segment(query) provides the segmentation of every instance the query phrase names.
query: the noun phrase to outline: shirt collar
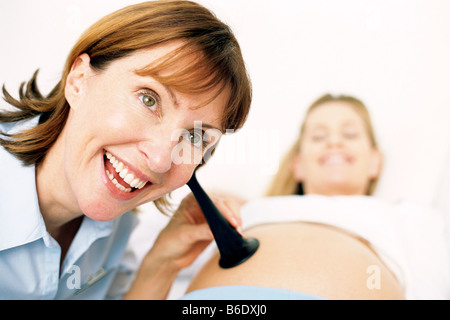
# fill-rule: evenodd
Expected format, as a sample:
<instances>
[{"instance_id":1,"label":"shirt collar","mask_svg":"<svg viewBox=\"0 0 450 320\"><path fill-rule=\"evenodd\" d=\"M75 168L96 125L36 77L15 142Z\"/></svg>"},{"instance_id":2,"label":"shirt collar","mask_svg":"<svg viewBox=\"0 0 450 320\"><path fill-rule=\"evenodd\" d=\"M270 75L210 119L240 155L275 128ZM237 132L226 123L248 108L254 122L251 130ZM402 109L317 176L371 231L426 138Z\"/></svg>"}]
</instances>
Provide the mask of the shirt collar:
<instances>
[{"instance_id":1,"label":"shirt collar","mask_svg":"<svg viewBox=\"0 0 450 320\"><path fill-rule=\"evenodd\" d=\"M44 221L40 211L37 193L35 168L34 164L25 168L20 161L0 146L0 175L1 179L0 188L0 250L5 250L9 248L16 247L36 240L40 238L44 238L44 242L49 246L48 235ZM113 221L99 222L85 217L79 232L84 235L81 238L87 239L89 234L89 240L84 242L88 245L99 238L107 236L112 232ZM18 132L37 125L39 117L28 120L19 122L12 126L0 125L0 131L9 133Z\"/></svg>"},{"instance_id":2,"label":"shirt collar","mask_svg":"<svg viewBox=\"0 0 450 320\"><path fill-rule=\"evenodd\" d=\"M1 179L0 188L0 250L3 250L31 242L41 237L46 233L45 224L40 212L36 189L35 174L35 166L24 167L21 162L2 147L0 147L0 175Z\"/></svg>"}]
</instances>

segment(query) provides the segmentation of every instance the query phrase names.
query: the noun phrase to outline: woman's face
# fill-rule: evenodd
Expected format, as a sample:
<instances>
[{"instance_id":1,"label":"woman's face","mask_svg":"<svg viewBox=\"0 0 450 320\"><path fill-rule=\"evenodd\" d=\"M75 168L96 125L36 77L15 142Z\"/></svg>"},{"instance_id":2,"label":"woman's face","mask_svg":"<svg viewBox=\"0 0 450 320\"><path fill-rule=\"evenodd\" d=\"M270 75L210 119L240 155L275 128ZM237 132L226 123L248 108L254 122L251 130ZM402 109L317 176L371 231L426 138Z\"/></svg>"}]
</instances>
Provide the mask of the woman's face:
<instances>
[{"instance_id":1,"label":"woman's face","mask_svg":"<svg viewBox=\"0 0 450 320\"><path fill-rule=\"evenodd\" d=\"M381 157L378 151L372 147L365 123L351 105L345 102L334 101L325 103L312 110L307 116L303 134L300 144L300 153L294 160L293 169L297 180L303 183L304 194L347 195L367 194L368 185L370 180L376 178L379 174L381 161Z\"/></svg>"},{"instance_id":2,"label":"woman's face","mask_svg":"<svg viewBox=\"0 0 450 320\"><path fill-rule=\"evenodd\" d=\"M110 220L139 205L156 199L182 186L188 181L197 165L204 148L211 148L219 138L222 118L229 95L229 90L225 90L213 101L201 108L193 108L207 101L215 92L194 95L182 94L160 83L151 77L138 76L135 72L177 47L178 43L171 43L136 52L125 58L113 61L104 71L95 71L89 65L89 56L81 55L75 63L68 78L66 88L66 96L71 108L67 123L62 135L64 142L63 170L69 190L79 210L96 220Z\"/></svg>"}]
</instances>

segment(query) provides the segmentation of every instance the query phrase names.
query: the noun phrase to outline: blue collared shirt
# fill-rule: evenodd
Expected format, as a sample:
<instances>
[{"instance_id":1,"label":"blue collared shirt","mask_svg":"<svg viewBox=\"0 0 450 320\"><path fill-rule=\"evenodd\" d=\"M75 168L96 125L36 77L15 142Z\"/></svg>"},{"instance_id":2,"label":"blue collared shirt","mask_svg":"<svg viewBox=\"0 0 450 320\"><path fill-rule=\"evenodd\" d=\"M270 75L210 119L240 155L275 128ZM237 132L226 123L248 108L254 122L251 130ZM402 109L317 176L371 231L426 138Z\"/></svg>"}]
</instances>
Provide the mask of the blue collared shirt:
<instances>
[{"instance_id":1,"label":"blue collared shirt","mask_svg":"<svg viewBox=\"0 0 450 320\"><path fill-rule=\"evenodd\" d=\"M60 268L61 248L47 231L39 206L36 188L34 166L24 167L19 160L0 147L0 299L96 299L119 298L123 295L132 278L131 271L120 264L130 235L135 225L135 214L127 213L112 221L104 222L95 221L85 216ZM19 131L37 123L37 118L13 125L0 125L0 131L6 132Z\"/></svg>"}]
</instances>

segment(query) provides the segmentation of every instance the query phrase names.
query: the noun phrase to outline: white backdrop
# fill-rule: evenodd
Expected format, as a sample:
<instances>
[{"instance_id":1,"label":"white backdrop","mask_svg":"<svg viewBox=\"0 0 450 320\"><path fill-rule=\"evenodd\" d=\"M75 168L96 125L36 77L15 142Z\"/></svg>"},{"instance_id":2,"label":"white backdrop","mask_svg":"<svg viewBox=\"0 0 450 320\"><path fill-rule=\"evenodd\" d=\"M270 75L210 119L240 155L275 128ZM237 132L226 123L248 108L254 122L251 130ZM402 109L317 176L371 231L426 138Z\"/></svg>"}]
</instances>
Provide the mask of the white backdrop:
<instances>
[{"instance_id":1,"label":"white backdrop","mask_svg":"<svg viewBox=\"0 0 450 320\"><path fill-rule=\"evenodd\" d=\"M279 159L295 137L305 111L310 103L325 92L351 94L364 101L372 114L379 141L385 156L385 165L377 196L390 200L405 199L424 204L431 204L436 194L450 140L450 31L450 1L444 0L339 0L300 1L296 0L203 0L199 2L216 12L217 16L232 27L241 45L254 88L254 98L248 122L242 131L224 138L209 164L199 172L199 178L204 186L238 193L247 198L260 197L277 168ZM81 33L91 24L106 14L124 6L141 1L81 0L62 1L52 0L17 0L0 2L0 81L14 95L21 81L28 80L36 69L40 69L39 81L42 92L48 92L59 79L66 56Z\"/></svg>"}]
</instances>

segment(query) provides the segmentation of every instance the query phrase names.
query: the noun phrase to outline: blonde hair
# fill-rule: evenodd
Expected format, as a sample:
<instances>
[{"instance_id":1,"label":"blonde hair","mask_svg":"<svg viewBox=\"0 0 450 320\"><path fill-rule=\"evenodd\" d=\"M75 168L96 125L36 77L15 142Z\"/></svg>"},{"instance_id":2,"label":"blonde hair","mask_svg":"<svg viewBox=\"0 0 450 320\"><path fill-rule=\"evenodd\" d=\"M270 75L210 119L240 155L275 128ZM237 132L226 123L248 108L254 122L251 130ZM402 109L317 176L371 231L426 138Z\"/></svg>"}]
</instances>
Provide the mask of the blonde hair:
<instances>
[{"instance_id":1,"label":"blonde hair","mask_svg":"<svg viewBox=\"0 0 450 320\"><path fill-rule=\"evenodd\" d=\"M228 26L216 18L212 12L197 3L189 1L163 1L146 2L126 7L106 16L90 27L80 38L71 51L66 61L61 80L47 96L42 95L37 86L37 70L27 85L23 82L19 90L19 99L12 98L3 85L4 99L16 110L0 112L0 122L14 122L31 118L40 115L40 121L36 127L11 135L2 133L5 138L0 138L0 145L26 165L39 164L57 139L65 124L70 108L66 100L64 91L67 77L74 62L79 55L86 53L90 56L91 66L98 71L104 70L113 61L127 56L138 50L147 48L174 40L181 40L184 45L161 59L154 62L138 72L145 75L151 75L161 82L183 92L195 93L208 91L219 86L218 95L225 86L230 86L231 94L222 119L223 130L228 129L239 130L248 116L252 96L251 83L246 70L239 44ZM200 53L201 59L190 59L190 64L167 77L158 77L158 72L175 64L189 55Z\"/></svg>"},{"instance_id":2,"label":"blonde hair","mask_svg":"<svg viewBox=\"0 0 450 320\"><path fill-rule=\"evenodd\" d=\"M292 172L292 165L294 157L300 152L300 146L308 114L318 107L325 103L336 101L348 103L358 114L364 122L372 148L378 148L377 142L375 136L374 131L369 112L363 103L358 99L354 97L344 95L334 96L330 94L325 94L315 101L308 109L304 118L298 137L282 159L277 173L271 182L266 192L265 196L276 196L298 194L303 195L304 193L302 184L296 180ZM367 195L372 195L375 190L377 182L377 178L370 181L368 186Z\"/></svg>"}]
</instances>

